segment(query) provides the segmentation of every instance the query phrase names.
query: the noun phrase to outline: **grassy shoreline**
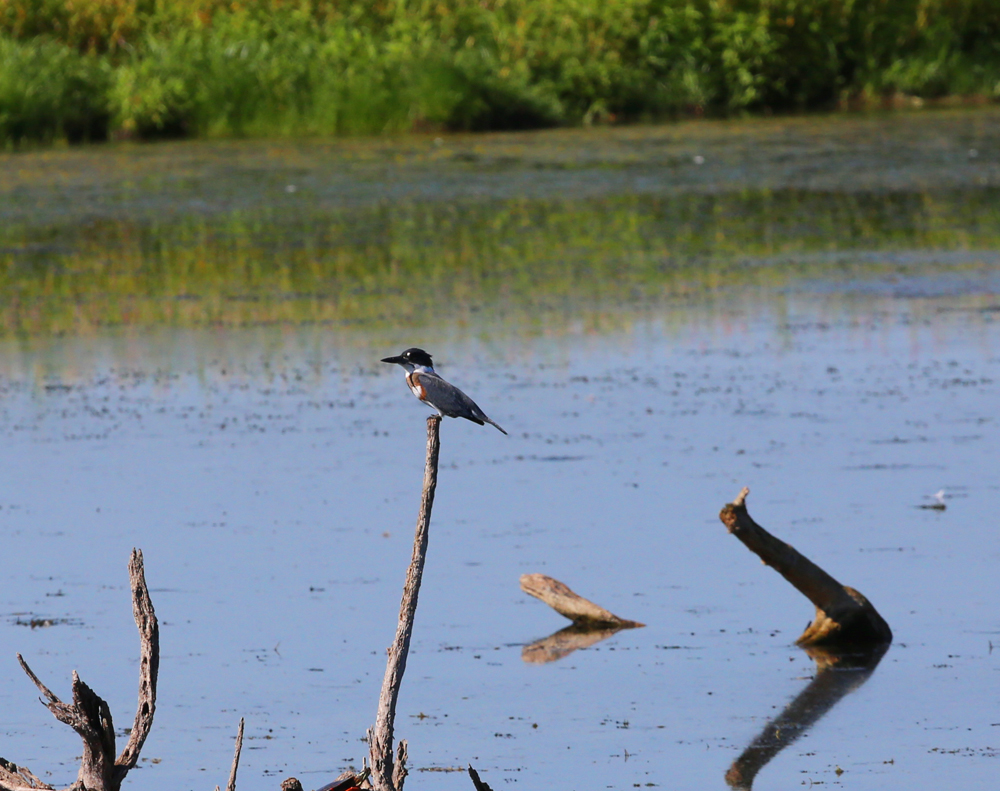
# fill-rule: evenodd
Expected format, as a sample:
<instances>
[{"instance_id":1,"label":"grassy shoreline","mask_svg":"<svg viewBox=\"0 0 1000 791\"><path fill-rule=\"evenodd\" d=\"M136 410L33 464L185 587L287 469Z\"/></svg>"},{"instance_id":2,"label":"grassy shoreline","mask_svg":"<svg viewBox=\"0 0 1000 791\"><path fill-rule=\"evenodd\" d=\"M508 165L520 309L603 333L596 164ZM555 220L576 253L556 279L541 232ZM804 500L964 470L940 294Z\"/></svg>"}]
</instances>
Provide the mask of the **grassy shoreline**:
<instances>
[{"instance_id":1,"label":"grassy shoreline","mask_svg":"<svg viewBox=\"0 0 1000 791\"><path fill-rule=\"evenodd\" d=\"M58 0L0 0L0 145L128 138L334 135L416 131L510 129L656 119L674 116L780 111L935 100L950 96L993 102L1000 97L1000 5L990 0L645 0L450 0L334 2L330 0L97 0L76 4Z\"/></svg>"}]
</instances>

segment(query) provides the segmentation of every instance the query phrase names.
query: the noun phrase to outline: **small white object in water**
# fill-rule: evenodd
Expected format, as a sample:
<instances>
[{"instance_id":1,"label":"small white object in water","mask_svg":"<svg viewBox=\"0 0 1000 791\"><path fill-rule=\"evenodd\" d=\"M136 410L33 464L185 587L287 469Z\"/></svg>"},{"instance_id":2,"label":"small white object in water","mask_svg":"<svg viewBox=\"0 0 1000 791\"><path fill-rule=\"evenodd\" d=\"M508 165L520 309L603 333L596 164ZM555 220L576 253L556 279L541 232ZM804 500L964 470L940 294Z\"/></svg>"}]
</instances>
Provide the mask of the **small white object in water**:
<instances>
[{"instance_id":1,"label":"small white object in water","mask_svg":"<svg viewBox=\"0 0 1000 791\"><path fill-rule=\"evenodd\" d=\"M936 494L924 496L934 500L934 503L920 505L919 508L924 509L941 511L946 510L947 507L944 501L945 499L945 490L941 489Z\"/></svg>"},{"instance_id":2,"label":"small white object in water","mask_svg":"<svg viewBox=\"0 0 1000 791\"><path fill-rule=\"evenodd\" d=\"M297 189L296 185L290 184L285 187L285 192L290 194L293 193L297 191Z\"/></svg>"},{"instance_id":3,"label":"small white object in water","mask_svg":"<svg viewBox=\"0 0 1000 791\"><path fill-rule=\"evenodd\" d=\"M694 164L698 165L702 165L703 164L705 160L703 156L699 155L695 155L692 160Z\"/></svg>"}]
</instances>

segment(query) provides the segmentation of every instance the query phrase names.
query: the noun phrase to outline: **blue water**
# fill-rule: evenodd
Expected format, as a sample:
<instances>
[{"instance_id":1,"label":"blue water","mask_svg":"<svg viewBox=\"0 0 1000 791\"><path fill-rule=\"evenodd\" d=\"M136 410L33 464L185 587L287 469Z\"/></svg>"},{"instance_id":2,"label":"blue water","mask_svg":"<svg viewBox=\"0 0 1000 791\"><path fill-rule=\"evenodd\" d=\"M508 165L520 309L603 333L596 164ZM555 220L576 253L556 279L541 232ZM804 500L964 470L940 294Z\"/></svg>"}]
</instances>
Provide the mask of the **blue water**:
<instances>
[{"instance_id":1,"label":"blue water","mask_svg":"<svg viewBox=\"0 0 1000 791\"><path fill-rule=\"evenodd\" d=\"M416 336L316 328L181 332L6 343L0 351L0 532L6 571L0 594L0 754L59 786L75 779L79 739L45 710L13 657L18 650L56 693L68 698L72 669L109 701L119 730L132 724L139 643L131 617L126 566L131 547L141 547L162 634L157 716L140 765L125 787L181 790L225 785L238 719L248 720L239 788L273 788L292 774L314 789L365 756L406 565L419 498L427 411L408 394L398 369L377 360L413 344L431 350L442 374L468 391L511 435L449 419L442 428L441 471L414 640L399 705L396 735L408 739L412 769L406 788L469 789L466 774L422 771L475 765L494 789L724 788L728 766L815 674L815 663L792 643L814 614L809 603L726 532L716 513L747 484L754 519L868 597L891 624L896 640L872 675L759 771L755 789L814 784L855 789L995 789L1000 745L1000 625L996 613L1000 535L996 532L1000 302L991 288L933 290L903 277L896 290L824 283L592 318L562 316L531 332L499 321L477 329L445 323ZM567 625L561 617L519 591L518 577L531 571L552 575L621 616L647 623L547 665L522 661L524 646ZM946 510L921 509L943 488ZM56 620L49 628L20 625L33 618Z\"/></svg>"}]
</instances>

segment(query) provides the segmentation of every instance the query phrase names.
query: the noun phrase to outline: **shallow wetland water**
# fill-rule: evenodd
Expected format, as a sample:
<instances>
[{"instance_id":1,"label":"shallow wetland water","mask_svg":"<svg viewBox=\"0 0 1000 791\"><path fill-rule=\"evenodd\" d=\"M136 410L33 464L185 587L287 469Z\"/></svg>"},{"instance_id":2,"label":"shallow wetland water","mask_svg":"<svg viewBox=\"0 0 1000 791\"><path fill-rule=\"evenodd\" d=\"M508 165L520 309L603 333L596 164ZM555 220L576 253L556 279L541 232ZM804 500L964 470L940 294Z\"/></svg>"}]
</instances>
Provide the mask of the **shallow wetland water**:
<instances>
[{"instance_id":1,"label":"shallow wetland water","mask_svg":"<svg viewBox=\"0 0 1000 791\"><path fill-rule=\"evenodd\" d=\"M67 694L73 668L109 702L119 728L134 714L138 643L128 601L127 553L140 546L161 627L160 689L155 724L129 788L195 790L225 782L238 718L248 718L239 789L275 789L290 774L315 789L368 753L363 732L372 723L418 507L426 410L407 393L398 369L377 361L412 344L431 350L442 374L465 389L511 434L447 420L428 561L395 731L410 742L410 788L469 789L468 762L496 789L727 788L726 773L775 717L777 731L754 788L995 789L1000 763L1000 538L995 528L1000 442L1000 112L980 111L371 142L170 144L1 156L0 343L0 532L6 563L0 595L0 754L60 786L75 778L79 739L47 713L13 657L18 650L57 694ZM727 533L716 514L746 484L753 518L869 598L890 623L896 639L873 672L838 670L848 680L817 688L817 663L792 643L814 614L808 602ZM567 623L518 589L519 574L545 572L620 615L647 623L545 664L525 648ZM806 689L804 704L830 707L819 718L782 714Z\"/></svg>"}]
</instances>

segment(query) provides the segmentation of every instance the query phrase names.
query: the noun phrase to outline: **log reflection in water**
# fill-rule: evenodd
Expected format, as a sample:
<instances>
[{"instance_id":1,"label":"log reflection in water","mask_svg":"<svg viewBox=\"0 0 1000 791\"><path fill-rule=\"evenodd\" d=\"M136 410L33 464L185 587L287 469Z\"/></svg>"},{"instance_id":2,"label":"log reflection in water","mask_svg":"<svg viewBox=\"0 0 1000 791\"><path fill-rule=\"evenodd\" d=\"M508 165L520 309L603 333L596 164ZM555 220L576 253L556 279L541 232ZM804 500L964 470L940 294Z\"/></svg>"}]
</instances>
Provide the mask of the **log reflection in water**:
<instances>
[{"instance_id":1,"label":"log reflection in water","mask_svg":"<svg viewBox=\"0 0 1000 791\"><path fill-rule=\"evenodd\" d=\"M861 686L872 674L888 648L888 644L882 644L869 651L840 653L813 646L804 649L816 662L816 674L810 683L785 708L781 714L769 722L762 731L729 768L725 776L728 784L735 789L749 790L757 773L780 751L795 741L839 702L846 695Z\"/></svg>"},{"instance_id":2,"label":"log reflection in water","mask_svg":"<svg viewBox=\"0 0 1000 791\"><path fill-rule=\"evenodd\" d=\"M524 662L536 664L543 664L561 659L578 649L587 648L614 635L627 626L593 626L573 624L558 631L523 648L521 657Z\"/></svg>"}]
</instances>

